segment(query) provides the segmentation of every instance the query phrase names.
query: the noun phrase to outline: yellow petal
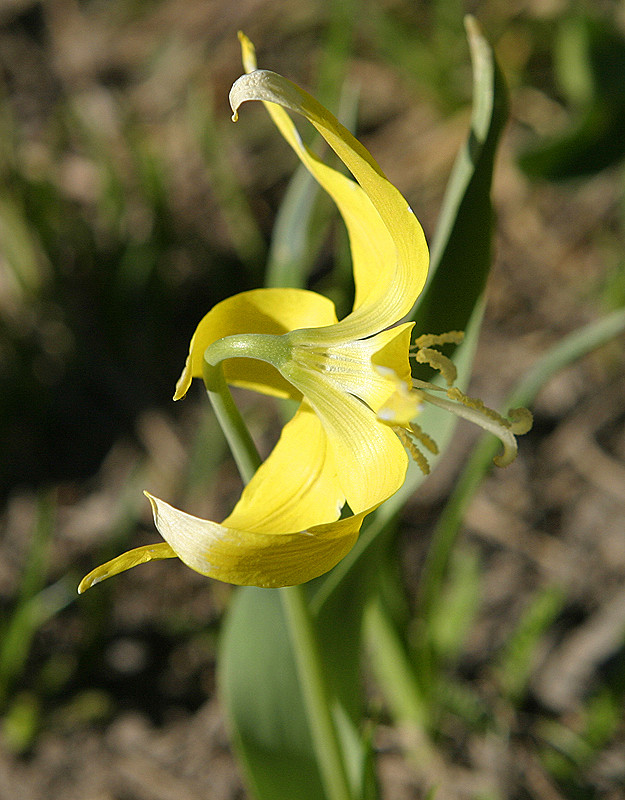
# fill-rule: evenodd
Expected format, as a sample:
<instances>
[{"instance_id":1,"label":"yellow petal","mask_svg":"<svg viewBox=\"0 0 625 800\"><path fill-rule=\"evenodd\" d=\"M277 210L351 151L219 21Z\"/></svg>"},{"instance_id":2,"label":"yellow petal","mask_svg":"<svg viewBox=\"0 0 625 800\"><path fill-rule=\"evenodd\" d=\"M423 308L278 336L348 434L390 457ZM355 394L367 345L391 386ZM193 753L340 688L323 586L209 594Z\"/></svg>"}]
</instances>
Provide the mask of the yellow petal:
<instances>
[{"instance_id":1,"label":"yellow petal","mask_svg":"<svg viewBox=\"0 0 625 800\"><path fill-rule=\"evenodd\" d=\"M335 521L339 518L345 498L338 480L336 464L324 430L318 418L305 402L293 418L284 427L278 442L269 456L245 488L238 503L223 525L255 532L270 533L288 533L300 531L311 526Z\"/></svg>"},{"instance_id":2,"label":"yellow petal","mask_svg":"<svg viewBox=\"0 0 625 800\"><path fill-rule=\"evenodd\" d=\"M187 514L148 494L152 505L156 527L182 561L197 572L228 583L266 587L277 587L303 583L328 571L346 555L357 540L360 527L367 512L328 524L316 526L308 530L289 534L252 532L222 525Z\"/></svg>"},{"instance_id":3,"label":"yellow petal","mask_svg":"<svg viewBox=\"0 0 625 800\"><path fill-rule=\"evenodd\" d=\"M388 374L375 365L382 364L392 371L393 376L401 376L404 381L409 381L411 377L409 358L410 335L414 323L404 323L368 338L337 345L331 348L327 357L324 378L336 387L361 399L375 412L383 406L396 389L395 377L389 379Z\"/></svg>"},{"instance_id":4,"label":"yellow petal","mask_svg":"<svg viewBox=\"0 0 625 800\"><path fill-rule=\"evenodd\" d=\"M359 399L338 388L321 374L291 362L284 372L304 395L320 419L331 445L335 460L340 467L338 479L350 507L355 514L383 502L398 490L404 481L408 460L404 449L393 430L377 420L374 412Z\"/></svg>"},{"instance_id":5,"label":"yellow petal","mask_svg":"<svg viewBox=\"0 0 625 800\"><path fill-rule=\"evenodd\" d=\"M377 411L378 419L388 425L409 428L410 424L419 414L423 406L422 394L412 390L410 383L405 380L400 379L394 371L384 366L379 366L378 370L389 382L394 384L395 388L386 401Z\"/></svg>"},{"instance_id":6,"label":"yellow petal","mask_svg":"<svg viewBox=\"0 0 625 800\"><path fill-rule=\"evenodd\" d=\"M303 163L320 184L333 198L344 220L349 235L352 257L355 287L354 309L360 306L373 288L378 285L380 278L380 265L392 265L395 259L395 249L393 241L380 216L361 187L351 179L326 165L302 141L297 130L288 114L274 103L265 103L266 108L279 130ZM256 58L254 45L243 33L239 32L244 68L247 74L256 70Z\"/></svg>"},{"instance_id":7,"label":"yellow petal","mask_svg":"<svg viewBox=\"0 0 625 800\"><path fill-rule=\"evenodd\" d=\"M244 333L259 333L280 335L297 328L330 325L336 322L335 308L330 300L316 293L300 289L258 289L238 294L218 303L200 322L191 340L189 354L183 371L177 383L174 399L179 399L186 394L193 378L202 376L204 352L211 343L226 336ZM298 397L291 385L268 363L254 359L236 358L224 362L224 374L229 383L279 397Z\"/></svg>"},{"instance_id":8,"label":"yellow petal","mask_svg":"<svg viewBox=\"0 0 625 800\"><path fill-rule=\"evenodd\" d=\"M281 106L302 115L311 122L350 170L364 191L364 195L349 181L324 165L306 149L289 117L279 108L268 106L274 120L299 157L337 202L349 230L358 282L358 307L339 324L321 333L325 342L336 342L368 336L397 322L410 311L425 282L428 266L428 251L421 227L405 199L391 184L366 149L320 104L310 95L283 77L267 70L257 70L239 78L231 89L230 100L235 120L238 107L247 100L257 100Z\"/></svg>"},{"instance_id":9,"label":"yellow petal","mask_svg":"<svg viewBox=\"0 0 625 800\"><path fill-rule=\"evenodd\" d=\"M115 575L141 564L151 561L178 557L167 543L158 543L133 549L109 561L93 570L83 578L78 587L78 594L82 593L91 587Z\"/></svg>"}]
</instances>

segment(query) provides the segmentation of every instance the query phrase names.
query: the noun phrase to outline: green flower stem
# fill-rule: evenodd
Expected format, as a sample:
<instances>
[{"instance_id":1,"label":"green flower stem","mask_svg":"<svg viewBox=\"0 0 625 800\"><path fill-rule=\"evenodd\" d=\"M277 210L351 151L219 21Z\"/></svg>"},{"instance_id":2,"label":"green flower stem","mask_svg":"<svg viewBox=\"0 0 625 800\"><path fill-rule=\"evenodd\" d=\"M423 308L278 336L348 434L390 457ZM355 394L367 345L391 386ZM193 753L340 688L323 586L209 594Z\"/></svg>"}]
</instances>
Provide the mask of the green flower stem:
<instances>
[{"instance_id":1,"label":"green flower stem","mask_svg":"<svg viewBox=\"0 0 625 800\"><path fill-rule=\"evenodd\" d=\"M331 708L331 698L325 678L323 664L314 622L303 585L280 588L280 596L292 643L297 666L299 679L312 736L317 761L328 800L351 800L352 796L342 749Z\"/></svg>"},{"instance_id":2,"label":"green flower stem","mask_svg":"<svg viewBox=\"0 0 625 800\"><path fill-rule=\"evenodd\" d=\"M252 334L225 337L211 344L205 352L203 362L203 378L207 393L232 453L244 483L249 482L261 463L260 456L226 383L223 370L223 361L228 358L241 357L251 357L265 361L277 367L288 357L288 349L282 337L273 335Z\"/></svg>"},{"instance_id":3,"label":"green flower stem","mask_svg":"<svg viewBox=\"0 0 625 800\"><path fill-rule=\"evenodd\" d=\"M298 672L298 676L311 732L315 754L328 800L352 800L344 757L331 709L331 696L325 679L324 668L313 618L303 586L291 586L279 590ZM261 458L231 394L224 377L222 360L229 357L254 357L274 363L285 355L284 348L272 341L281 337L259 336L258 340L251 342L249 337L227 337L211 345L204 354L203 377L207 393L232 452L244 484L249 482L262 462ZM253 344L261 345L260 350L253 350Z\"/></svg>"},{"instance_id":4,"label":"green flower stem","mask_svg":"<svg viewBox=\"0 0 625 800\"><path fill-rule=\"evenodd\" d=\"M261 459L247 427L233 399L224 377L222 364L212 365L205 359L203 367L203 377L207 393L219 423L224 433L242 479L245 484L249 482L261 463Z\"/></svg>"}]
</instances>

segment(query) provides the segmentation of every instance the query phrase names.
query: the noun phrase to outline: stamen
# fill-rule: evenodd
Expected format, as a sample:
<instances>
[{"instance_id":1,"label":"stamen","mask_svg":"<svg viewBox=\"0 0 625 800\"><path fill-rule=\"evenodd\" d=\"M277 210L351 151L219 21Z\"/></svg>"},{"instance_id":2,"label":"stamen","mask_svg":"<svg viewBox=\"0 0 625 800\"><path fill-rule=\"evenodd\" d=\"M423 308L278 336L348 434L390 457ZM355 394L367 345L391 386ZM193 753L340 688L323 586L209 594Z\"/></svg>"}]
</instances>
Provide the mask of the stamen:
<instances>
[{"instance_id":1,"label":"stamen","mask_svg":"<svg viewBox=\"0 0 625 800\"><path fill-rule=\"evenodd\" d=\"M438 351L430 348L420 348L414 355L415 360L420 363L424 363L429 365L440 373L449 387L453 386L453 384L457 377L457 371L455 366L451 360L446 356Z\"/></svg>"},{"instance_id":2,"label":"stamen","mask_svg":"<svg viewBox=\"0 0 625 800\"><path fill-rule=\"evenodd\" d=\"M393 426L393 429L402 443L424 475L430 475L430 467L427 459L418 447L408 431L404 428L397 426Z\"/></svg>"},{"instance_id":3,"label":"stamen","mask_svg":"<svg viewBox=\"0 0 625 800\"><path fill-rule=\"evenodd\" d=\"M434 455L438 455L439 451L438 445L436 443L428 434L424 432L420 425L415 422L409 423L410 433L428 450Z\"/></svg>"},{"instance_id":4,"label":"stamen","mask_svg":"<svg viewBox=\"0 0 625 800\"><path fill-rule=\"evenodd\" d=\"M461 344L464 338L464 331L449 331L441 334L424 334L416 338L413 346L415 350L426 348L430 348L434 346L442 346L446 344Z\"/></svg>"},{"instance_id":5,"label":"stamen","mask_svg":"<svg viewBox=\"0 0 625 800\"><path fill-rule=\"evenodd\" d=\"M424 390L437 392L446 394L448 390L443 387L433 383L414 378L412 380L413 389L417 391L422 391Z\"/></svg>"},{"instance_id":6,"label":"stamen","mask_svg":"<svg viewBox=\"0 0 625 800\"><path fill-rule=\"evenodd\" d=\"M425 401L451 412L474 423L497 436L502 443L504 449L502 454L494 458L494 463L501 467L509 465L515 459L517 452L517 443L511 428L511 423L496 412L484 405L482 401L469 398L457 389L453 389L448 391L448 396L453 397L456 401L422 392L422 396Z\"/></svg>"},{"instance_id":7,"label":"stamen","mask_svg":"<svg viewBox=\"0 0 625 800\"><path fill-rule=\"evenodd\" d=\"M456 367L449 358L434 348L449 344L461 344L465 335L460 331L451 331L441 334L428 334L418 337L410 348L410 356L420 363L427 364L439 372L446 383L446 387L413 377L411 386L395 377L396 389L378 413L378 419L393 428L404 446L424 473L429 474L430 469L426 458L419 448L418 444L433 454L438 454L437 443L420 428L413 420L418 411L419 404L425 401L470 421L498 437L503 444L503 452L493 459L497 466L507 466L515 459L518 445L514 436L529 432L533 421L531 412L525 408L511 409L507 418L485 405L482 400L468 396L453 385L457 376Z\"/></svg>"},{"instance_id":8,"label":"stamen","mask_svg":"<svg viewBox=\"0 0 625 800\"><path fill-rule=\"evenodd\" d=\"M425 334L417 338L410 349L410 353L418 363L427 364L439 372L450 388L457 378L457 370L451 359L433 348L442 346L446 344L460 344L463 340L465 334L461 331L451 331L440 334Z\"/></svg>"}]
</instances>

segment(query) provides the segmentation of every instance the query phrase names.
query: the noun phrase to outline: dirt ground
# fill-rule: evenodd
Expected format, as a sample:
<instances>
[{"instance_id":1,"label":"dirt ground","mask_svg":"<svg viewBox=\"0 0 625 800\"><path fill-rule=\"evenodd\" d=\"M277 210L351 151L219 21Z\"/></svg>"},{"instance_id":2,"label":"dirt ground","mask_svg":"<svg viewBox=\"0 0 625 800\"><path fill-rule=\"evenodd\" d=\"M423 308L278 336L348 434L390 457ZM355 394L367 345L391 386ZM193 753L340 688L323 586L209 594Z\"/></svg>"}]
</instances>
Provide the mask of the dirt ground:
<instances>
[{"instance_id":1,"label":"dirt ground","mask_svg":"<svg viewBox=\"0 0 625 800\"><path fill-rule=\"evenodd\" d=\"M41 481L57 502L47 580L59 609L35 633L22 675L13 684L0 743L0 800L233 800L246 797L215 691L215 652L219 622L232 590L167 562L125 574L76 601L69 586L103 554L116 554L126 520L131 519L133 545L155 539L140 490L147 485L162 496L172 495L189 463L194 431L209 411L198 396L179 411L147 401L88 476ZM625 619L625 379L622 337L554 377L536 399L534 430L521 441L519 458L511 467L490 474L468 510L460 544L479 556L484 568L483 598L463 653L461 669L496 710L492 664L504 639L539 588L555 586L566 599L532 666L529 696L509 725L510 739L448 732L436 766L441 798L489 797L559 800L563 794L536 754L535 744L553 720L578 730L585 699L623 670ZM10 78L7 85L33 140L59 92L106 109L108 92L119 92L155 130L176 171L175 212L190 221L213 212L216 203L186 143L177 141L177 96L191 76L205 75L216 96L214 115L227 118L226 92L239 73L236 30L242 28L255 39L267 65L306 85L316 64L302 53L320 36L320 4L263 0L242 0L236 5L166 0L135 16L95 3L13 1L0 5L0 58ZM529 89L513 85L511 121L499 155L493 193L497 212L496 255L472 391L496 408L519 378L553 343L609 309L622 219L622 165L572 184L530 183L515 163L527 135L528 108L538 101ZM467 109L448 113L390 66L361 48L348 72L362 87L363 141L407 198L431 237L447 177L468 122ZM476 436L462 425L453 449L405 512L404 569L408 582L417 582L429 534L417 520L434 521ZM0 548L0 601L7 616L19 589L38 506L38 487L21 480L6 493ZM407 732L382 723L376 735L381 794L386 800L409 800L425 796L427 770L405 754ZM234 142L232 156L264 229L289 168L278 143L246 151ZM587 790L578 797L625 797L625 732L622 719L584 771ZM225 514L238 485L233 466L226 461L202 502L206 516ZM90 165L77 157L58 164L60 183L83 199L90 195ZM32 719L35 732L22 747L9 733L17 718ZM208 235L223 247L227 224L218 213ZM274 413L261 405L254 408L259 427ZM145 67L156 51L159 42L159 67Z\"/></svg>"}]
</instances>

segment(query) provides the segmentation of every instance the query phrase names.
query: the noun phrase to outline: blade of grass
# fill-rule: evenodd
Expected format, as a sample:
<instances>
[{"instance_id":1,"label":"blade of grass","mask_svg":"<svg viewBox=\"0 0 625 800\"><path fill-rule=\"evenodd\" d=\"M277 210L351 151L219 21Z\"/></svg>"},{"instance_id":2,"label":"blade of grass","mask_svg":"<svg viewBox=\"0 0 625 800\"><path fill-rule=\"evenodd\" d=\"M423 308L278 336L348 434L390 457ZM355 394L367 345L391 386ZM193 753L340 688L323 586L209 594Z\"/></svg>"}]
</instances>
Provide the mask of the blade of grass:
<instances>
[{"instance_id":1,"label":"blade of grass","mask_svg":"<svg viewBox=\"0 0 625 800\"><path fill-rule=\"evenodd\" d=\"M339 104L345 82L347 67L352 54L353 36L357 13L360 9L358 0L330 0L328 14L328 24L325 32L314 95L327 108L334 110Z\"/></svg>"},{"instance_id":2,"label":"blade of grass","mask_svg":"<svg viewBox=\"0 0 625 800\"><path fill-rule=\"evenodd\" d=\"M29 653L33 635L45 618L41 604L42 598L40 594L45 584L50 540L54 529L56 505L52 495L41 495L37 501L36 513L26 565L21 580L17 602L8 622L3 627L0 648L0 707L4 704L13 682L23 668Z\"/></svg>"},{"instance_id":3,"label":"blade of grass","mask_svg":"<svg viewBox=\"0 0 625 800\"><path fill-rule=\"evenodd\" d=\"M421 729L427 729L430 721L430 711L427 701L423 696L415 677L414 669L404 642L379 595L376 595L368 605L365 614L365 622L367 646L372 668L378 682L385 687L385 699L389 703L393 718L399 723L417 724Z\"/></svg>"},{"instance_id":4,"label":"blade of grass","mask_svg":"<svg viewBox=\"0 0 625 800\"><path fill-rule=\"evenodd\" d=\"M283 287L304 288L315 253L310 241L310 222L316 202L320 192L320 187L305 167L301 164L296 170L288 185L275 221L267 263L265 287Z\"/></svg>"},{"instance_id":5,"label":"blade of grass","mask_svg":"<svg viewBox=\"0 0 625 800\"><path fill-rule=\"evenodd\" d=\"M510 635L498 660L496 671L504 693L512 703L517 704L523 699L532 671L534 657L541 639L545 632L562 609L566 599L564 592L560 587L551 585L537 592L524 612L515 629Z\"/></svg>"}]
</instances>

